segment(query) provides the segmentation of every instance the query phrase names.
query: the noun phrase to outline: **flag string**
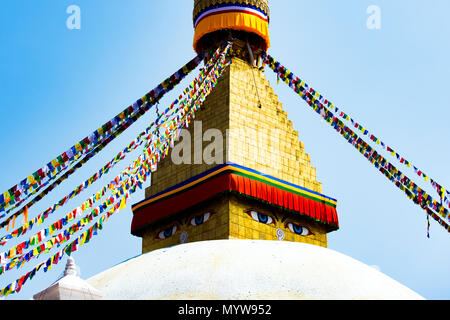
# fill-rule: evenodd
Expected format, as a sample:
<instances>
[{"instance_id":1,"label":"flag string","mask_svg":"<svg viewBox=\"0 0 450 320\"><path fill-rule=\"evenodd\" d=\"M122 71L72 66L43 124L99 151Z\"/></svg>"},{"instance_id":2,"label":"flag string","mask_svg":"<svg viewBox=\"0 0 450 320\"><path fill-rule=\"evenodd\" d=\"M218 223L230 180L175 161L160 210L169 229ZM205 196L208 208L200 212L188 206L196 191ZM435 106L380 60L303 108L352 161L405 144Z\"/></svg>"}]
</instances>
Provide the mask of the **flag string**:
<instances>
[{"instance_id":1,"label":"flag string","mask_svg":"<svg viewBox=\"0 0 450 320\"><path fill-rule=\"evenodd\" d=\"M155 132L159 132L159 129L153 127L160 126L159 122L164 115L166 120L180 109L173 108L181 101L181 104L186 103L182 101L183 95L190 94L190 91L185 90L183 94L168 108L161 114L157 118L147 129L139 134L137 138L130 143L127 147L97 172L88 179L69 194L67 195L56 204L52 206L34 219L26 222L25 225L15 230L9 234L0 238L0 245L5 245L10 239L18 237L24 234L32 229L33 225L40 225L48 218L49 214L53 213L60 207L67 203L69 199L73 198L79 194L94 182L100 179L103 175L108 173L117 163L125 158L126 154L136 149L146 140L146 148L148 147L150 139ZM197 78L196 77L188 87L189 88L195 87L205 76L204 72L202 70ZM97 199L101 196L97 193L87 200L85 203L86 208L94 203L93 199ZM206 66L208 68L216 61L220 51L217 51L212 57ZM108 184L101 192L104 194ZM116 181L117 177L113 180Z\"/></svg>"},{"instance_id":2,"label":"flag string","mask_svg":"<svg viewBox=\"0 0 450 320\"><path fill-rule=\"evenodd\" d=\"M377 168L415 203L419 205L434 219L450 233L450 226L443 220L449 217L449 211L434 199L388 161L373 149L367 143L348 127L326 107L325 99L317 99L315 92L310 90L307 84L269 55L265 57L267 65L276 73L278 78L280 78L305 100L309 106L320 115L339 133L362 154ZM436 214L437 211L441 217Z\"/></svg>"},{"instance_id":3,"label":"flag string","mask_svg":"<svg viewBox=\"0 0 450 320\"><path fill-rule=\"evenodd\" d=\"M316 100L330 109L335 110L335 114L340 118L351 123L352 126L361 132L364 136L368 136L370 140L381 147L388 152L388 154L394 157L403 165L409 168L413 168L415 173L419 176L423 178L423 180L430 183L439 196L443 198L443 202L450 208L450 191L426 174L422 170L415 166L408 160L397 152L374 134L368 130L359 122L355 120L340 108L336 106L330 101L325 98L321 93L311 87L299 78L295 79L293 75L290 71L276 61L275 66L278 70L278 77L283 74L292 83L289 85L295 86L299 85L304 87L307 92Z\"/></svg>"},{"instance_id":4,"label":"flag string","mask_svg":"<svg viewBox=\"0 0 450 320\"><path fill-rule=\"evenodd\" d=\"M156 168L152 165L163 159L168 153L168 149L177 138L179 131L174 128L170 129L168 128L162 138L158 139L160 143L155 145L160 149L151 151L151 146L144 151L145 157L136 159L138 162L143 161L140 167L131 172L128 171L129 176L120 186L115 188L113 194L109 199L109 205L114 204L112 208L88 229L69 244L45 261L39 264L29 272L0 290L0 296L7 296L13 293L18 293L26 282L34 277L37 272L42 269L46 272L61 260L64 254L69 255L78 250L78 247L86 244L98 231L103 229L103 224L116 212L126 208L126 201L129 196L135 192L139 182L145 181L146 177L152 173ZM203 102L213 89L224 72L232 62L225 63L225 58L229 51L230 43L221 54L220 58L205 78L204 85L198 87L198 91L193 94L191 100L182 104L183 108L181 110L183 117L176 117L179 121L180 126L188 125ZM75 232L80 232L85 226L93 221L93 218L100 214L100 210L93 210L89 216L84 218L77 224L71 225ZM50 252L50 249L39 246L46 253ZM62 243L55 244L59 247ZM5 267L0 266L0 270ZM190 106L186 105L190 102Z\"/></svg>"},{"instance_id":5,"label":"flag string","mask_svg":"<svg viewBox=\"0 0 450 320\"><path fill-rule=\"evenodd\" d=\"M137 110L146 103L152 105L160 100L163 96L177 85L193 70L199 65L204 55L198 55L184 66L140 99L95 131L40 169L39 169L16 185L4 192L0 194L0 212L4 211L9 208L26 199L37 192L38 186L51 179L61 171L65 164L73 160L78 153L86 154L94 147L98 145L114 132L116 131L117 127L126 122L127 119L134 115L134 111ZM4 213L0 218L4 218Z\"/></svg>"}]
</instances>

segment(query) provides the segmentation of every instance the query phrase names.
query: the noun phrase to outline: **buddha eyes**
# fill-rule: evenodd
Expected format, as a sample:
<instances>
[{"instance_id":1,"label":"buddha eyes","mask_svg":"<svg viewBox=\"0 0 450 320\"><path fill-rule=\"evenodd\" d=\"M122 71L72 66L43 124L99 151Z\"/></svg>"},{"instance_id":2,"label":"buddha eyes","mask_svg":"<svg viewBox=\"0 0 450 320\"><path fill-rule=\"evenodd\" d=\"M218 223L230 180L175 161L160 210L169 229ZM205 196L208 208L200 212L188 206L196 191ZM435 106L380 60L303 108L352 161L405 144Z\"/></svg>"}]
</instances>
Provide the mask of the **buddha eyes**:
<instances>
[{"instance_id":1,"label":"buddha eyes","mask_svg":"<svg viewBox=\"0 0 450 320\"><path fill-rule=\"evenodd\" d=\"M312 235L312 232L306 227L302 226L292 223L287 223L286 226L287 229L296 234L302 236L307 236Z\"/></svg>"},{"instance_id":2,"label":"buddha eyes","mask_svg":"<svg viewBox=\"0 0 450 320\"><path fill-rule=\"evenodd\" d=\"M190 225L194 226L198 226L203 224L209 220L211 218L212 214L211 212L208 212L194 217L187 221ZM171 227L161 231L157 234L156 239L157 239L163 240L171 237L181 228L177 225L170 226Z\"/></svg>"},{"instance_id":3,"label":"buddha eyes","mask_svg":"<svg viewBox=\"0 0 450 320\"><path fill-rule=\"evenodd\" d=\"M190 225L194 226L198 226L204 223L210 219L211 215L211 213L209 212L195 217L190 220Z\"/></svg>"},{"instance_id":4,"label":"buddha eyes","mask_svg":"<svg viewBox=\"0 0 450 320\"><path fill-rule=\"evenodd\" d=\"M258 222L268 225L275 224L274 220L271 216L263 214L254 210L250 210L246 212L252 219ZM306 227L289 222L285 225L286 229L287 229L296 234L302 236L306 236L313 235L313 233Z\"/></svg>"},{"instance_id":5,"label":"buddha eyes","mask_svg":"<svg viewBox=\"0 0 450 320\"><path fill-rule=\"evenodd\" d=\"M263 214L256 211L250 210L252 211L248 211L247 214L256 221L267 225L274 224L274 221L272 217L268 215Z\"/></svg>"},{"instance_id":6,"label":"buddha eyes","mask_svg":"<svg viewBox=\"0 0 450 320\"><path fill-rule=\"evenodd\" d=\"M175 224L174 226L171 227L158 233L157 238L158 239L162 239L160 240L166 239L172 236L177 232L178 228Z\"/></svg>"},{"instance_id":7,"label":"buddha eyes","mask_svg":"<svg viewBox=\"0 0 450 320\"><path fill-rule=\"evenodd\" d=\"M253 220L266 225L270 225L275 224L274 219L270 215L266 215L261 213L254 210L250 210L246 212ZM307 227L303 226L290 222L285 225L288 230L298 235L303 236L308 236L313 234ZM189 225L196 226L202 225L210 219L212 215L210 212L208 212L194 217L189 220ZM178 225L173 225L171 227L161 231L158 233L156 238L161 240L169 238L173 236L179 229Z\"/></svg>"}]
</instances>

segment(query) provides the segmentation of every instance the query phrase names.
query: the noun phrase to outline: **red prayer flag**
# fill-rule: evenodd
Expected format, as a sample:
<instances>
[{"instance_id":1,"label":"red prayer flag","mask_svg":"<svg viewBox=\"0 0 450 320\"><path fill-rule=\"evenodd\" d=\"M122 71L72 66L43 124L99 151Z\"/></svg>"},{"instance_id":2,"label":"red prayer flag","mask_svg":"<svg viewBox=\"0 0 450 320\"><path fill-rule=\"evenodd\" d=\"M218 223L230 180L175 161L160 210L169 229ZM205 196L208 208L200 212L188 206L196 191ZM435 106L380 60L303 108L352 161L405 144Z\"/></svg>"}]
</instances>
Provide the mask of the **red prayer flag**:
<instances>
[{"instance_id":1,"label":"red prayer flag","mask_svg":"<svg viewBox=\"0 0 450 320\"><path fill-rule=\"evenodd\" d=\"M24 224L27 223L28 219L28 207L26 204L23 215L24 217Z\"/></svg>"}]
</instances>

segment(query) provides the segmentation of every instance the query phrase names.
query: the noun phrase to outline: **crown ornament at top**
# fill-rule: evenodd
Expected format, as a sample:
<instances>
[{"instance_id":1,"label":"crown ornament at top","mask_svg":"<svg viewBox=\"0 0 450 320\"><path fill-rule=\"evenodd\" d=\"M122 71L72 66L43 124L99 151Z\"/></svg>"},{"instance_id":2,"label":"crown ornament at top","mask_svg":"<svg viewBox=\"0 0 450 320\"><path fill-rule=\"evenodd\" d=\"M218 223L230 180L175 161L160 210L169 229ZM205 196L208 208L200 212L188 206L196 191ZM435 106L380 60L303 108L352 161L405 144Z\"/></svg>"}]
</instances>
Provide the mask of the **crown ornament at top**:
<instances>
[{"instance_id":1,"label":"crown ornament at top","mask_svg":"<svg viewBox=\"0 0 450 320\"><path fill-rule=\"evenodd\" d=\"M195 20L197 16L203 12L203 11L212 7L221 5L225 4L240 5L238 4L251 6L261 10L269 17L270 15L268 0L194 0L193 20Z\"/></svg>"}]
</instances>

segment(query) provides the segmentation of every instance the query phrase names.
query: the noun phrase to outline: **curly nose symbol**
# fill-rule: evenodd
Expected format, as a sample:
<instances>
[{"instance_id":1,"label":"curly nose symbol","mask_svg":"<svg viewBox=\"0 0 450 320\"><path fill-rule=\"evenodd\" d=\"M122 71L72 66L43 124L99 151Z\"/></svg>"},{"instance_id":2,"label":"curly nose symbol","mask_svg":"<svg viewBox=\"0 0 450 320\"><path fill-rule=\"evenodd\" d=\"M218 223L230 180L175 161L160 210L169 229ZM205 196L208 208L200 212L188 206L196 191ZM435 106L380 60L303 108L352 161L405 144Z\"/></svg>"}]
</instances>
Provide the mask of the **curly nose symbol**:
<instances>
[{"instance_id":1,"label":"curly nose symbol","mask_svg":"<svg viewBox=\"0 0 450 320\"><path fill-rule=\"evenodd\" d=\"M278 228L276 232L277 238L279 241L283 241L285 237L285 234L283 230L279 229Z\"/></svg>"},{"instance_id":2,"label":"curly nose symbol","mask_svg":"<svg viewBox=\"0 0 450 320\"><path fill-rule=\"evenodd\" d=\"M182 244L186 243L188 235L186 231L185 231L181 234L180 239L181 244Z\"/></svg>"}]
</instances>

